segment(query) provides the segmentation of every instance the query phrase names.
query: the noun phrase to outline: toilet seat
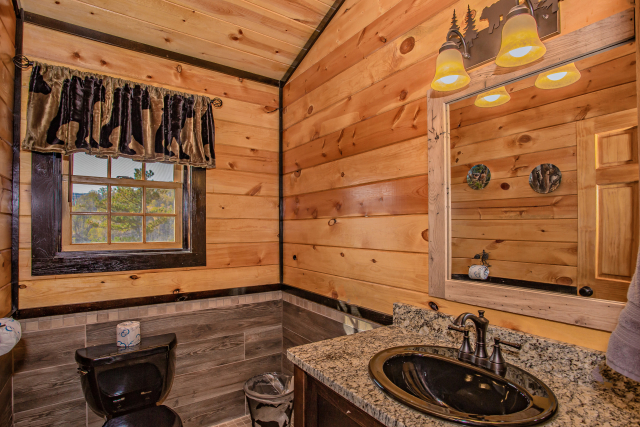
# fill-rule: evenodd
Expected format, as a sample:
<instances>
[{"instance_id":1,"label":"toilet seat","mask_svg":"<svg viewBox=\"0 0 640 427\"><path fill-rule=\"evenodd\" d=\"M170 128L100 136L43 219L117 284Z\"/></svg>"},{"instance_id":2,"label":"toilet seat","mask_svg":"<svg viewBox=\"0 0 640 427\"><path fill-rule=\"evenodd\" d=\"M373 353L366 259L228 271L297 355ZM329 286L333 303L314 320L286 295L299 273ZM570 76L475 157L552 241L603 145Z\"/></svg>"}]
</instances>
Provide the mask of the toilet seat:
<instances>
[{"instance_id":1,"label":"toilet seat","mask_svg":"<svg viewBox=\"0 0 640 427\"><path fill-rule=\"evenodd\" d=\"M180 418L177 413L170 408L163 405L147 408L111 419L106 422L102 427L182 427L183 425Z\"/></svg>"}]
</instances>

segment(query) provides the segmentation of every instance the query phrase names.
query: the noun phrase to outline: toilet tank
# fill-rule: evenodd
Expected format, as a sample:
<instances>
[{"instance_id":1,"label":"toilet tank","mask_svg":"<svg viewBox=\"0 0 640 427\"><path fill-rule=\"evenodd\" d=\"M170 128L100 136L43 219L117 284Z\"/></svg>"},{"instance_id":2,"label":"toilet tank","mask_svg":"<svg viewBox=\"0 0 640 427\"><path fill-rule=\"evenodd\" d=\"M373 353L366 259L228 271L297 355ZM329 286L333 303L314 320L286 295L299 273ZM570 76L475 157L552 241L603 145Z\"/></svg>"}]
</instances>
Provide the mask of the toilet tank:
<instances>
[{"instance_id":1,"label":"toilet tank","mask_svg":"<svg viewBox=\"0 0 640 427\"><path fill-rule=\"evenodd\" d=\"M88 404L97 414L110 418L161 404L167 396L171 388L175 372L175 357L177 341L174 333L143 338L138 346L127 348L119 347L115 344L102 345L78 349L75 356L81 378L82 389Z\"/></svg>"}]
</instances>

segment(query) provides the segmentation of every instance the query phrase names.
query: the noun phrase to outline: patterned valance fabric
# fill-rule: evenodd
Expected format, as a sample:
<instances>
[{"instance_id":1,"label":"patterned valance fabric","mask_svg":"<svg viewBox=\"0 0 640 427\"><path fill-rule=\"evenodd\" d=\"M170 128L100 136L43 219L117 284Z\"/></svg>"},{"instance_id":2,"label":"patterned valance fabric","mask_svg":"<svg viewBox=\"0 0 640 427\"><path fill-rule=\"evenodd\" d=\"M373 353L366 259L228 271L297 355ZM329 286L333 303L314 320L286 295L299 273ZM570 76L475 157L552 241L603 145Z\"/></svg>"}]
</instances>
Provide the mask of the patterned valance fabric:
<instances>
[{"instance_id":1,"label":"patterned valance fabric","mask_svg":"<svg viewBox=\"0 0 640 427\"><path fill-rule=\"evenodd\" d=\"M200 167L215 168L215 155L214 151L215 129L210 98L172 91L112 77L77 71L69 68L49 65L36 62L33 67L29 87L26 133L22 148L26 150L71 154L80 151L99 156L125 157L141 161L176 163Z\"/></svg>"}]
</instances>

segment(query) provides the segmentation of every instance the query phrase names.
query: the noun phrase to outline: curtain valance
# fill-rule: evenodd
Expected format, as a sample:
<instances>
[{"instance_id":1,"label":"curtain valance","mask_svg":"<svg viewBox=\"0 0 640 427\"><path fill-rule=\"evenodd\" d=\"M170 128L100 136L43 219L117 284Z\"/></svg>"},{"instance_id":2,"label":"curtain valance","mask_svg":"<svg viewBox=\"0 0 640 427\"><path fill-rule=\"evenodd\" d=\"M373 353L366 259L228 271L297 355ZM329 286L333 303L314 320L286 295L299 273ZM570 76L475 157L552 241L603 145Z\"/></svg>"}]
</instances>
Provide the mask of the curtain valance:
<instances>
[{"instance_id":1,"label":"curtain valance","mask_svg":"<svg viewBox=\"0 0 640 427\"><path fill-rule=\"evenodd\" d=\"M210 168L215 168L215 129L210 98L178 92L107 76L83 72L64 67L54 66L36 62L33 67L29 87L26 133L22 148L26 150L71 154L80 151L99 156L126 157L140 161L167 162Z\"/></svg>"}]
</instances>

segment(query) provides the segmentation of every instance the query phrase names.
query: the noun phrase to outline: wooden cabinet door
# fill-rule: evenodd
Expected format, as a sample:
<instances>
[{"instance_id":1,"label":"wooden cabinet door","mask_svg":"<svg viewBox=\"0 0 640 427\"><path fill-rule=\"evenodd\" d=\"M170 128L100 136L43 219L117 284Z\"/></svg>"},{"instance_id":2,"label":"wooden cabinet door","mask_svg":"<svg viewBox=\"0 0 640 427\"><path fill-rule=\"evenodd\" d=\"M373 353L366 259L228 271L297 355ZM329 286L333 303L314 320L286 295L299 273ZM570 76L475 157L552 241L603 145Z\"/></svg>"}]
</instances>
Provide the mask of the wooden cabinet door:
<instances>
[{"instance_id":1,"label":"wooden cabinet door","mask_svg":"<svg viewBox=\"0 0 640 427\"><path fill-rule=\"evenodd\" d=\"M578 150L578 287L588 286L593 289L595 298L622 301L626 301L627 289L635 270L639 239L639 189L637 109L632 109L577 122Z\"/></svg>"}]
</instances>

